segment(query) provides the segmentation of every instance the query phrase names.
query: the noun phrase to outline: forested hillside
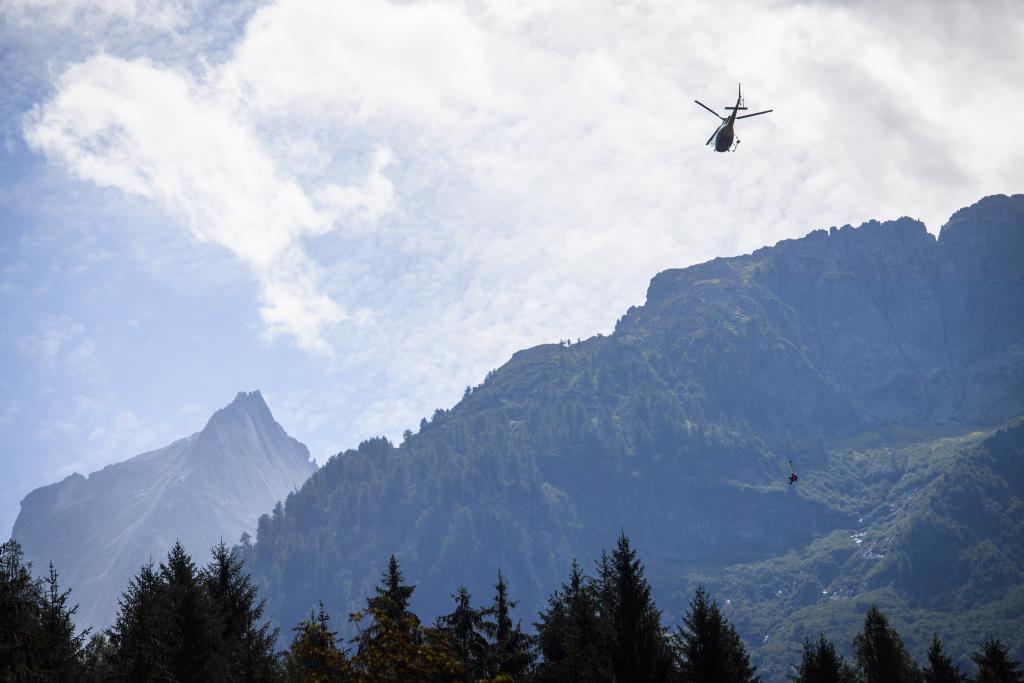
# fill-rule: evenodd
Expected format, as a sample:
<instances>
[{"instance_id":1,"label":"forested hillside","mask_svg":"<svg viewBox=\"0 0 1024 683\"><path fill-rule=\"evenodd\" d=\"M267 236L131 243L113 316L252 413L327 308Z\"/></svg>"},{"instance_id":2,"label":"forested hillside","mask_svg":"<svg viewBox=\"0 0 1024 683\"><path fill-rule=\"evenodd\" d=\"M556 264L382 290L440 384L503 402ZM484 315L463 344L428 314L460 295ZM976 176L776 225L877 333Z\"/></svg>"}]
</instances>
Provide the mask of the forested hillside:
<instances>
[{"instance_id":1,"label":"forested hillside","mask_svg":"<svg viewBox=\"0 0 1024 683\"><path fill-rule=\"evenodd\" d=\"M429 617L447 608L452 576L464 577L472 594L486 594L499 567L531 615L558 584L571 558L595 558L609 538L624 529L643 552L666 624L676 624L697 580L712 584L759 662L792 661L803 637L823 622L838 636L856 628L868 601L883 602L897 624L915 624L907 640L920 657L934 628L953 638L965 610L972 616L970 640L981 630L1003 638L1020 659L1024 638L1011 617L1021 614L1024 568L1020 521L1024 492L1020 423L989 434L1024 411L1024 197L992 196L954 214L937 239L911 219L821 231L753 253L656 275L644 305L629 309L612 334L575 343L542 345L516 354L450 410L440 410L398 446L379 437L334 457L258 526L257 543L241 548L278 624L294 624L322 599L333 613L353 612L371 591L383 558L395 553L417 590L416 609ZM801 475L797 485L786 484L790 458Z\"/></svg>"}]
</instances>

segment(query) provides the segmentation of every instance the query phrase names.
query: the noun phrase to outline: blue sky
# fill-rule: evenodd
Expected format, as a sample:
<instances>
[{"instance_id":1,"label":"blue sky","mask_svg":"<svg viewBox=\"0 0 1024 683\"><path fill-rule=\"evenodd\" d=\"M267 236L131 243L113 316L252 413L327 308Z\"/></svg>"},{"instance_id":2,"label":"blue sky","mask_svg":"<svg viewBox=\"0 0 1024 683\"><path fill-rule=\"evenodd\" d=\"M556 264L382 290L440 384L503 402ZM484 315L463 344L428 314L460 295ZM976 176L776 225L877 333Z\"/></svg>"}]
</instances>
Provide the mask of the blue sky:
<instances>
[{"instance_id":1,"label":"blue sky","mask_svg":"<svg viewBox=\"0 0 1024 683\"><path fill-rule=\"evenodd\" d=\"M0 526L10 528L23 495L74 471L86 473L195 431L239 390L261 388L278 420L320 460L375 434L397 437L525 346L607 332L628 306L642 303L648 279L660 270L743 252L821 227L908 215L923 219L934 233L954 210L987 194L1019 192L1024 178L1024 136L1008 117L1024 108L1024 7L1018 2L735 2L726 13L718 2L502 2L276 1L242 4L178 0L0 0L0 512ZM716 122L691 101L730 105L740 80L751 108L775 108L774 114L740 123L738 153L717 156L702 145Z\"/></svg>"}]
</instances>

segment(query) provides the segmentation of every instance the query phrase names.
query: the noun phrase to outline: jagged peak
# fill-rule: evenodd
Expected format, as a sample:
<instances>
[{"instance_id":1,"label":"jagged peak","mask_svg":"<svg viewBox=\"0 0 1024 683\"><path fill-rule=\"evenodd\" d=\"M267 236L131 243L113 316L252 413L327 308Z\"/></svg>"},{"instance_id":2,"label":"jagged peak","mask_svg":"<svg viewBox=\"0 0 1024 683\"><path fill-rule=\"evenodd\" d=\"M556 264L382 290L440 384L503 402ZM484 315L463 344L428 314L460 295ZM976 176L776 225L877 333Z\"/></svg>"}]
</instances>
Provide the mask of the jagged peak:
<instances>
[{"instance_id":1,"label":"jagged peak","mask_svg":"<svg viewBox=\"0 0 1024 683\"><path fill-rule=\"evenodd\" d=\"M668 269L655 275L648 286L647 303L653 303L670 294L679 284L727 276L737 264L747 263L768 257L807 252L818 254L830 251L840 252L851 247L861 250L862 245L881 244L881 251L890 251L895 247L917 248L915 245L935 245L936 239L921 220L904 216L896 219L883 221L870 220L857 227L847 224L840 227L813 230L802 237L781 240L773 245L759 248L749 254L717 258L683 268Z\"/></svg>"},{"instance_id":2,"label":"jagged peak","mask_svg":"<svg viewBox=\"0 0 1024 683\"><path fill-rule=\"evenodd\" d=\"M942 227L939 238L941 242L948 244L951 239L955 241L968 240L975 235L991 232L994 225L1007 225L1016 231L1024 222L1024 194L1005 195L999 194L984 197L974 204L957 210Z\"/></svg>"},{"instance_id":3,"label":"jagged peak","mask_svg":"<svg viewBox=\"0 0 1024 683\"><path fill-rule=\"evenodd\" d=\"M278 425L259 390L254 390L250 392L239 391L230 403L217 411L211 416L203 430L203 432L234 423L250 420L258 424Z\"/></svg>"}]
</instances>

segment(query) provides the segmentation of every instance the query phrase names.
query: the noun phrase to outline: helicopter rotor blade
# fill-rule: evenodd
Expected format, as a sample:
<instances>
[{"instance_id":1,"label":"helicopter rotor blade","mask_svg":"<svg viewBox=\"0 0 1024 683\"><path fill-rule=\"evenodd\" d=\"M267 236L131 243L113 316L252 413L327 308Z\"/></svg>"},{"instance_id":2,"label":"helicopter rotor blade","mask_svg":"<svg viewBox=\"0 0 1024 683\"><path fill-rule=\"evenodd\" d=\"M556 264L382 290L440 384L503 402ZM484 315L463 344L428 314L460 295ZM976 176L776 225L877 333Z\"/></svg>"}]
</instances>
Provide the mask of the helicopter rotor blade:
<instances>
[{"instance_id":1,"label":"helicopter rotor blade","mask_svg":"<svg viewBox=\"0 0 1024 683\"><path fill-rule=\"evenodd\" d=\"M738 119L742 119L751 117L772 112L774 110L766 110L764 111L758 112L750 114L747 114L740 116L735 117Z\"/></svg>"},{"instance_id":2,"label":"helicopter rotor blade","mask_svg":"<svg viewBox=\"0 0 1024 683\"><path fill-rule=\"evenodd\" d=\"M719 124L719 127L715 129L715 130L709 138L706 143L706 146L710 144L714 139L723 126Z\"/></svg>"},{"instance_id":3,"label":"helicopter rotor blade","mask_svg":"<svg viewBox=\"0 0 1024 683\"><path fill-rule=\"evenodd\" d=\"M693 101L720 119L722 119L723 118L712 109L706 105L696 100Z\"/></svg>"}]
</instances>

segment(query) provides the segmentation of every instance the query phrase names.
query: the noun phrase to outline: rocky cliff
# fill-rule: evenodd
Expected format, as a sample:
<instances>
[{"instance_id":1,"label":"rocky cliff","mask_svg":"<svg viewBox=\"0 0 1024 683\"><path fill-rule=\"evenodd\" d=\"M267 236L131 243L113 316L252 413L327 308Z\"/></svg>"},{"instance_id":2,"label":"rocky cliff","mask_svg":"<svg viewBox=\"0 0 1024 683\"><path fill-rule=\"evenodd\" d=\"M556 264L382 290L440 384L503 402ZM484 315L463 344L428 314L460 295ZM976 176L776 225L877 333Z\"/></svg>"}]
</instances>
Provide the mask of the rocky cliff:
<instances>
[{"instance_id":1,"label":"rocky cliff","mask_svg":"<svg viewBox=\"0 0 1024 683\"><path fill-rule=\"evenodd\" d=\"M301 485L315 469L305 446L289 436L275 420L259 392L242 393L210 418L203 430L167 446L109 466L86 477L76 473L58 483L35 490L24 499L12 534L23 546L26 558L42 570L51 560L61 574L62 584L73 589L73 599L80 604L78 625L102 628L111 624L120 594L145 561L160 561L177 538L200 563L219 539L233 544L244 531L254 532L258 516Z\"/></svg>"}]
</instances>

